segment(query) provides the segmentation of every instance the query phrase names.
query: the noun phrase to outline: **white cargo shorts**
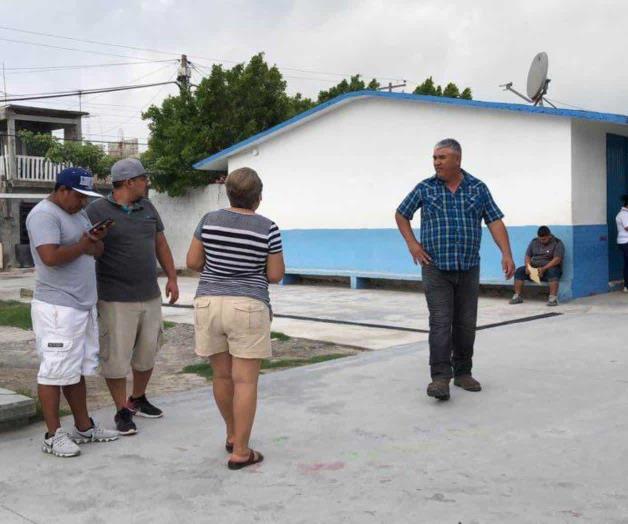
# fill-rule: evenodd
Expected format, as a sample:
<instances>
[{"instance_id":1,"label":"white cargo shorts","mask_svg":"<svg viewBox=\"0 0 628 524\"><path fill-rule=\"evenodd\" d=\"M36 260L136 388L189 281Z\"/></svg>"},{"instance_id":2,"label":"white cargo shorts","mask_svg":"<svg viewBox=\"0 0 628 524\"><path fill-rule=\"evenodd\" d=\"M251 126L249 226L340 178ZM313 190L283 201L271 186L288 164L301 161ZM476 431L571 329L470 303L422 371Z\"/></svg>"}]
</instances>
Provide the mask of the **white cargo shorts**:
<instances>
[{"instance_id":1,"label":"white cargo shorts","mask_svg":"<svg viewBox=\"0 0 628 524\"><path fill-rule=\"evenodd\" d=\"M83 310L51 304L34 299L31 304L31 314L37 349L40 360L40 366L37 378L38 384L63 386L77 384L80 380L82 375L94 375L98 374L99 358L97 311L95 306L90 310Z\"/></svg>"}]
</instances>

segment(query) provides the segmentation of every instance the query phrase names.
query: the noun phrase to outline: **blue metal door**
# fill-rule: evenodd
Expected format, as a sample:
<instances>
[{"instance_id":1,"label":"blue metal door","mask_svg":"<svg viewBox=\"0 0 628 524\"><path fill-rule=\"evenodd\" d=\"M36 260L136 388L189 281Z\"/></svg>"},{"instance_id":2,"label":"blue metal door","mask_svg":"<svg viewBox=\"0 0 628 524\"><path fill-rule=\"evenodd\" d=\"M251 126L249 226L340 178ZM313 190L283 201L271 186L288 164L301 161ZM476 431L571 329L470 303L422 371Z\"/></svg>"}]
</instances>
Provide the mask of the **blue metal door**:
<instances>
[{"instance_id":1,"label":"blue metal door","mask_svg":"<svg viewBox=\"0 0 628 524\"><path fill-rule=\"evenodd\" d=\"M609 247L609 281L621 280L623 273L623 259L616 243L617 231L615 218L621 207L621 196L628 193L628 138L620 136L607 134L607 216Z\"/></svg>"}]
</instances>

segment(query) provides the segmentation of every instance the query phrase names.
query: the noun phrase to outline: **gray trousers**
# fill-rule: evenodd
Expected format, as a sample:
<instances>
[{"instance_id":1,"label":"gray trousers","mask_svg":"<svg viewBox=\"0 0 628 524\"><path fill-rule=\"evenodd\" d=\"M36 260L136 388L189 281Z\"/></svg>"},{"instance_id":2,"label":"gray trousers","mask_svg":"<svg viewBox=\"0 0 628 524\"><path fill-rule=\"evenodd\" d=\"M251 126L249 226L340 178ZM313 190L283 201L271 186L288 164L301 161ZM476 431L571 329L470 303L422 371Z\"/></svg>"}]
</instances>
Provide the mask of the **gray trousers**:
<instances>
[{"instance_id":1,"label":"gray trousers","mask_svg":"<svg viewBox=\"0 0 628 524\"><path fill-rule=\"evenodd\" d=\"M432 378L448 378L471 373L476 328L479 287L479 266L466 271L442 271L432 265L422 266L423 283L429 312L429 328L430 365Z\"/></svg>"}]
</instances>

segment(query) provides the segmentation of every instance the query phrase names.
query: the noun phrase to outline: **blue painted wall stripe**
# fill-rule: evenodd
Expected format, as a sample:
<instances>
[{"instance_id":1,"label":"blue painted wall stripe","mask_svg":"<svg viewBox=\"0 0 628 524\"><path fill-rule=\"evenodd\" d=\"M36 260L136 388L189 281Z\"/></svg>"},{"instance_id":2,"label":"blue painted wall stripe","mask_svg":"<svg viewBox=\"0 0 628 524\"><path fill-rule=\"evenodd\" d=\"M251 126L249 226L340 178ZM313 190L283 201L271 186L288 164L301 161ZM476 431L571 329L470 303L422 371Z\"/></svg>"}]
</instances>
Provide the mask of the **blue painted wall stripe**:
<instances>
[{"instance_id":1,"label":"blue painted wall stripe","mask_svg":"<svg viewBox=\"0 0 628 524\"><path fill-rule=\"evenodd\" d=\"M294 273L419 279L421 269L413 264L403 240L397 230L392 229L340 229L286 230L282 231L287 269ZM564 242L566 250L561 287L561 299L568 299L608 290L608 243L605 237L607 225L577 226L550 226L552 232ZM506 284L501 268L501 254L492 239L488 230L484 227L481 248L481 282ZM536 236L537 226L514 226L508 228L516 265L522 265L528 242Z\"/></svg>"}]
</instances>

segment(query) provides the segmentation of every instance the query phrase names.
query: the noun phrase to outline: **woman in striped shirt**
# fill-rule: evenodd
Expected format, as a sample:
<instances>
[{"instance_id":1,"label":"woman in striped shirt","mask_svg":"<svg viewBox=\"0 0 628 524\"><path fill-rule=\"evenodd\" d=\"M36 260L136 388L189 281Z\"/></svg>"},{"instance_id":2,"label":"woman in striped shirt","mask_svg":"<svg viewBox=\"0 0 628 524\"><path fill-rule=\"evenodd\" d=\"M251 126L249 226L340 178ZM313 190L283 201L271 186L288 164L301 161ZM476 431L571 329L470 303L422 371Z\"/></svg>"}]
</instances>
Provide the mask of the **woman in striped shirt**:
<instances>
[{"instance_id":1,"label":"woman in striped shirt","mask_svg":"<svg viewBox=\"0 0 628 524\"><path fill-rule=\"evenodd\" d=\"M226 450L231 453L228 463L229 469L239 469L263 461L262 454L249 448L249 439L257 405L257 385L261 360L271 356L270 324L271 314L268 284L280 282L285 270L279 229L273 221L255 213L261 201L262 183L256 172L249 168L240 168L229 174L225 184L231 207L207 213L200 222L194 234L187 256L187 267L201 273L195 300L195 337L196 354L209 357L213 372L213 390L215 399L226 426Z\"/></svg>"}]
</instances>

